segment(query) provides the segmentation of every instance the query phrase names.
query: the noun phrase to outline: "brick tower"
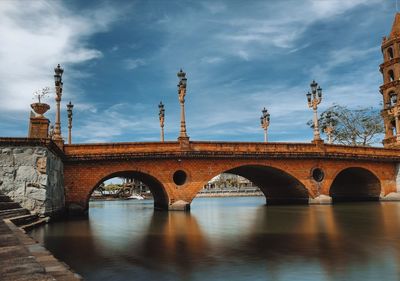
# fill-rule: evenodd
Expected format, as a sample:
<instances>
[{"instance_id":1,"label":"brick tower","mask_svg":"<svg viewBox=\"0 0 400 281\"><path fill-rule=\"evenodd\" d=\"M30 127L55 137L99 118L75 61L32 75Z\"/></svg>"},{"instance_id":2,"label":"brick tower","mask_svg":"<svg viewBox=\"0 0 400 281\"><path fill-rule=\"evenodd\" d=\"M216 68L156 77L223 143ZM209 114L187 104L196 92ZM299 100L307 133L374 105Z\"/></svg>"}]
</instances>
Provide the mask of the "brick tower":
<instances>
[{"instance_id":1,"label":"brick tower","mask_svg":"<svg viewBox=\"0 0 400 281\"><path fill-rule=\"evenodd\" d=\"M384 122L385 132L383 143L385 147L395 147L400 148L400 122L399 118L400 114L400 101L398 102L400 95L400 13L397 13L389 37L384 37L381 48L383 56L383 62L380 66L380 70L383 76L383 83L380 89L383 99L383 109L381 112Z\"/></svg>"}]
</instances>

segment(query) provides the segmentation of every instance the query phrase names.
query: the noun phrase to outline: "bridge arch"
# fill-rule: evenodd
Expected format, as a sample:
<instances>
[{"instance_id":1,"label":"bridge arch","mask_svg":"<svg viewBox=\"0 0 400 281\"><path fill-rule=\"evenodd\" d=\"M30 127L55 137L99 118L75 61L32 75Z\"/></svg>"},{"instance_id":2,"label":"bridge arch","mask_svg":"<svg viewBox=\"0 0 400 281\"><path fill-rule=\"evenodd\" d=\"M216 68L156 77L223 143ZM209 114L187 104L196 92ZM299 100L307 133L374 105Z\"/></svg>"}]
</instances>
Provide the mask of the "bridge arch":
<instances>
[{"instance_id":1,"label":"bridge arch","mask_svg":"<svg viewBox=\"0 0 400 281\"><path fill-rule=\"evenodd\" d=\"M91 195L94 190L100 186L100 184L109 179L116 177L128 177L136 179L144 183L150 190L153 196L154 200L154 205L155 209L168 209L169 198L164 186L159 180L150 174L138 171L128 170L120 171L111 173L106 176L102 177L90 190L90 191L87 195L86 202L88 203Z\"/></svg>"},{"instance_id":2,"label":"bridge arch","mask_svg":"<svg viewBox=\"0 0 400 281\"><path fill-rule=\"evenodd\" d=\"M378 201L381 191L381 183L378 176L371 171L365 168L359 167L349 167L338 172L333 181L329 190L329 194L332 198L332 202L359 201Z\"/></svg>"},{"instance_id":3,"label":"bridge arch","mask_svg":"<svg viewBox=\"0 0 400 281\"><path fill-rule=\"evenodd\" d=\"M308 190L303 183L294 176L284 170L271 166L259 164L246 164L219 171L215 176L223 173L227 173L241 176L249 180L257 186L263 193L265 195L267 204L307 204L309 199L309 194Z\"/></svg>"}]
</instances>

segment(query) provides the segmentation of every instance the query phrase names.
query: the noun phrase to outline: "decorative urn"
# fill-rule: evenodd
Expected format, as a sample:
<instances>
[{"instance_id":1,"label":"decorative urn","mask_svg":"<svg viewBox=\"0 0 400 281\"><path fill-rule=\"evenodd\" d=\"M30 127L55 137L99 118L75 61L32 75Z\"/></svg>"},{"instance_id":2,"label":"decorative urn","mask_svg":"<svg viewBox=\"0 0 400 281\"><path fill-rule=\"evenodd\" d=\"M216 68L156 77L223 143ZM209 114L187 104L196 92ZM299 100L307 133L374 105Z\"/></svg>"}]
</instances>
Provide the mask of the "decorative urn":
<instances>
[{"instance_id":1,"label":"decorative urn","mask_svg":"<svg viewBox=\"0 0 400 281\"><path fill-rule=\"evenodd\" d=\"M45 117L42 115L50 109L50 107L49 105L45 103L37 102L38 103L33 103L32 102L31 107L33 110L37 115L36 117Z\"/></svg>"}]
</instances>

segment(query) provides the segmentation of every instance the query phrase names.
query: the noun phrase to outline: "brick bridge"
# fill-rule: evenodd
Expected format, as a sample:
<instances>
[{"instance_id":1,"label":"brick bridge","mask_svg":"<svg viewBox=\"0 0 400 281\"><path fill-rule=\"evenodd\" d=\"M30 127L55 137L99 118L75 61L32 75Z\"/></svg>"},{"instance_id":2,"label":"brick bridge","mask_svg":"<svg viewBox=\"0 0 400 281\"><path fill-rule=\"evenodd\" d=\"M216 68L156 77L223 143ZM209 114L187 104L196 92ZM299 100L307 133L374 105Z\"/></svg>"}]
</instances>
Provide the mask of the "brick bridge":
<instances>
[{"instance_id":1,"label":"brick bridge","mask_svg":"<svg viewBox=\"0 0 400 281\"><path fill-rule=\"evenodd\" d=\"M265 195L267 204L292 203L326 203L344 200L378 200L397 190L396 181L400 159L399 150L386 148L354 147L316 143L258 143L236 142L191 142L184 145L179 142L156 142L152 143L117 143L64 145L63 154L66 203L70 210L87 211L89 198L94 189L106 180L115 177L132 177L141 181L149 187L154 197L154 205L156 209L187 210L199 190L212 178L224 172L240 175L248 179L260 188Z\"/></svg>"}]
</instances>

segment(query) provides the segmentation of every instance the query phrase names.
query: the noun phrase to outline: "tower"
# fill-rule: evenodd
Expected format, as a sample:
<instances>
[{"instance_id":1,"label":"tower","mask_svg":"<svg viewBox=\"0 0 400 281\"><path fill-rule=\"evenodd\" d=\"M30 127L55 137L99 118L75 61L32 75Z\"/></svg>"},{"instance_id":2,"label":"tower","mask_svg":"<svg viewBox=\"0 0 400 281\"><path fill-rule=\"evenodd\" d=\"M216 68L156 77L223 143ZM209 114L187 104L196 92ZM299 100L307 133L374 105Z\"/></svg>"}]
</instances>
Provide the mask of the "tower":
<instances>
[{"instance_id":1,"label":"tower","mask_svg":"<svg viewBox=\"0 0 400 281\"><path fill-rule=\"evenodd\" d=\"M385 147L395 147L400 148L400 101L398 102L400 95L400 13L396 13L395 19L389 37L383 37L382 45L381 48L383 56L383 62L380 66L380 70L383 76L383 83L380 89L383 99L383 108L381 112L384 121L385 135L383 142Z\"/></svg>"}]
</instances>

